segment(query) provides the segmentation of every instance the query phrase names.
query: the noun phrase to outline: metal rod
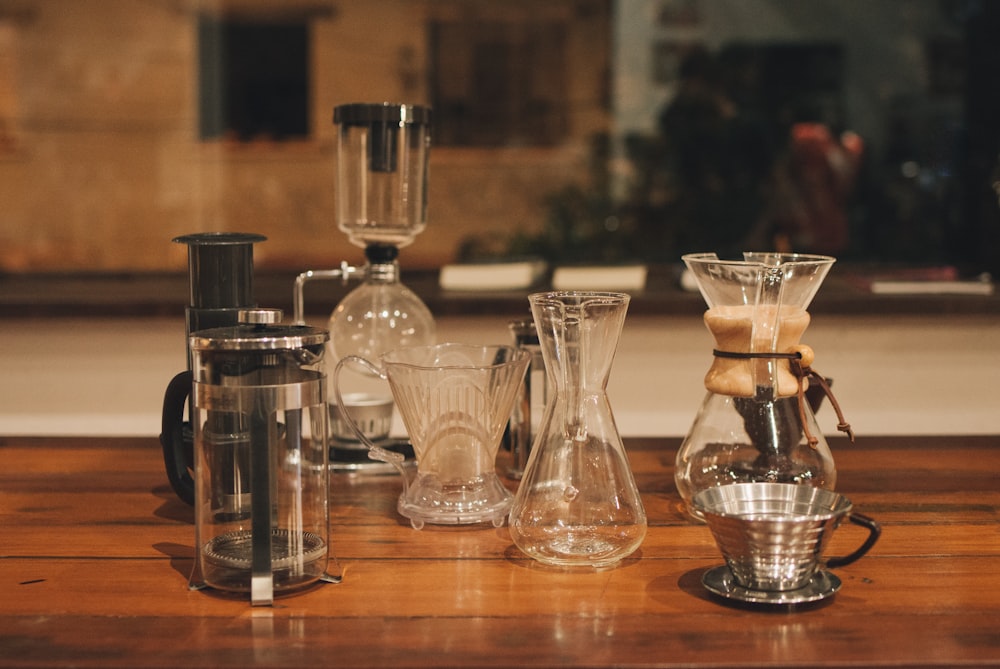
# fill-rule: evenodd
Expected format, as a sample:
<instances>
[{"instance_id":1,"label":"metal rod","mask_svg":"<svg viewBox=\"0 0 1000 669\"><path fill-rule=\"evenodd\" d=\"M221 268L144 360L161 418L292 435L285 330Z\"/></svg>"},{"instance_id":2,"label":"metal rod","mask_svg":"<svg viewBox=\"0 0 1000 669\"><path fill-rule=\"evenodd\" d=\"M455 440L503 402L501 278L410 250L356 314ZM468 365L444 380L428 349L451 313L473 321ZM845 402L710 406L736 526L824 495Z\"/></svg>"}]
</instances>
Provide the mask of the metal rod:
<instances>
[{"instance_id":1,"label":"metal rod","mask_svg":"<svg viewBox=\"0 0 1000 669\"><path fill-rule=\"evenodd\" d=\"M308 270L298 275L295 280L293 302L293 325L304 325L304 287L306 282L316 279L341 279L345 285L350 276L359 272L359 268L350 265L347 261L342 261L340 269L320 270Z\"/></svg>"}]
</instances>

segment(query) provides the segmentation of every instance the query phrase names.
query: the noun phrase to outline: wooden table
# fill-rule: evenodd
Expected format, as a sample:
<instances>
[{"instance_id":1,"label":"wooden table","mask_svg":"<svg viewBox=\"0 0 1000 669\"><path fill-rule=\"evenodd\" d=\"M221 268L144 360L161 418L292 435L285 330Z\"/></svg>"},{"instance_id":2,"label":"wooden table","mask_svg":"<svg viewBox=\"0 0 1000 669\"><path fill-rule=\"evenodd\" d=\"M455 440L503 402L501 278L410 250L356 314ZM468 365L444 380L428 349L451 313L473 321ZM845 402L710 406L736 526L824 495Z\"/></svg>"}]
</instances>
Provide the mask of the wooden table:
<instances>
[{"instance_id":1,"label":"wooden table","mask_svg":"<svg viewBox=\"0 0 1000 669\"><path fill-rule=\"evenodd\" d=\"M193 553L192 510L176 499L166 483L158 443L153 439L0 438L0 666L300 667L657 666L1000 666L1000 437L891 438L831 440L839 470L838 489L883 525L883 537L867 557L837 572L844 585L832 599L798 608L763 609L732 605L709 594L699 583L702 573L722 561L706 527L689 522L680 511L672 479L676 439L647 439L626 441L651 524L640 552L615 569L562 571L544 567L520 555L504 528L412 528L393 511L400 481L392 477L333 476L332 539L345 578L341 584L316 587L263 608L212 591L190 592L186 586ZM860 543L864 529L845 524L836 534L829 551L843 553Z\"/></svg>"}]
</instances>

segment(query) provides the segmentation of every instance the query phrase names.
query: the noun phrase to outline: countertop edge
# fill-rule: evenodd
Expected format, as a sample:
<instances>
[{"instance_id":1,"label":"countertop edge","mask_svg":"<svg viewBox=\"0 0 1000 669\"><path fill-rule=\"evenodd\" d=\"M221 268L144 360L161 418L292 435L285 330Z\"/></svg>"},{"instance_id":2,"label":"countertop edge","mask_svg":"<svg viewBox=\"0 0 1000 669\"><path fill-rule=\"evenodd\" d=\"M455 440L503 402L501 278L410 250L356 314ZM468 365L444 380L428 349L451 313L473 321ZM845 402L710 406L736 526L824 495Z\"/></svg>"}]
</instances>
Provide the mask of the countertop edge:
<instances>
[{"instance_id":1,"label":"countertop edge","mask_svg":"<svg viewBox=\"0 0 1000 669\"><path fill-rule=\"evenodd\" d=\"M124 272L120 273L61 273L0 275L0 316L5 318L110 317L184 317L189 291L187 272ZM1000 316L1000 295L924 294L874 294L867 288L864 274L850 269L831 274L808 309L814 314L861 316L934 316L939 315ZM402 282L422 298L435 316L498 316L514 318L528 315L527 296L532 292L551 289L547 280L521 290L448 291L439 287L437 270L402 270ZM700 294L680 288L678 266L651 267L644 290L630 292L630 315L667 316L700 316L706 308ZM258 305L284 309L287 318L292 317L295 272L259 270L254 278L254 298ZM304 292L305 316L326 318L339 301L359 283L335 280L310 282Z\"/></svg>"}]
</instances>

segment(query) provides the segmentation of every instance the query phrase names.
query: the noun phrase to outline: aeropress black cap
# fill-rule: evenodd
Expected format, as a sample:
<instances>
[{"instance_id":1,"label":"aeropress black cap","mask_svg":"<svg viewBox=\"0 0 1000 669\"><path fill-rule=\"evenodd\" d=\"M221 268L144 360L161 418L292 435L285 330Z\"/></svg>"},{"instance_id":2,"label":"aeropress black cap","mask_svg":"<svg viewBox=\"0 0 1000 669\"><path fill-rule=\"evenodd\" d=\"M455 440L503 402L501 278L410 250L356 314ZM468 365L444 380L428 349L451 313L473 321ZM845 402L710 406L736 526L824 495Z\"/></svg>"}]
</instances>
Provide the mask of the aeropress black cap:
<instances>
[{"instance_id":1,"label":"aeropress black cap","mask_svg":"<svg viewBox=\"0 0 1000 669\"><path fill-rule=\"evenodd\" d=\"M207 232L176 237L173 242L188 244L189 294L189 304L187 308L188 334L202 329L235 325L238 321L238 310L255 306L253 291L253 244L268 239L260 234L233 232Z\"/></svg>"}]
</instances>

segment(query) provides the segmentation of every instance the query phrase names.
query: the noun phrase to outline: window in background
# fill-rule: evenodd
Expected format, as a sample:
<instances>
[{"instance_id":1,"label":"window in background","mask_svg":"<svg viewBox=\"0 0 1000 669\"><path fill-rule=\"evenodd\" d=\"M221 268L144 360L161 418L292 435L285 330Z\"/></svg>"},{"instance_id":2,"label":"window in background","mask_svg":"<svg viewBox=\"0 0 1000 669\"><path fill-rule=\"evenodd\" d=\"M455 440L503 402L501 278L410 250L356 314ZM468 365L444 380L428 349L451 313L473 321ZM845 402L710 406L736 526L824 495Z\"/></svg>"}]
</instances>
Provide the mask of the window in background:
<instances>
[{"instance_id":1,"label":"window in background","mask_svg":"<svg viewBox=\"0 0 1000 669\"><path fill-rule=\"evenodd\" d=\"M546 146L558 144L568 133L566 82L566 55L567 27L561 22L484 21L469 19L431 22L430 29L432 106L435 110L435 143L444 146Z\"/></svg>"},{"instance_id":2,"label":"window in background","mask_svg":"<svg viewBox=\"0 0 1000 669\"><path fill-rule=\"evenodd\" d=\"M246 18L200 17L198 33L199 98L199 133L201 139L230 139L245 141L263 138L278 140L307 137L309 133L309 32L307 21L293 19L269 21Z\"/></svg>"},{"instance_id":3,"label":"window in background","mask_svg":"<svg viewBox=\"0 0 1000 669\"><path fill-rule=\"evenodd\" d=\"M16 59L17 51L15 42L17 36L13 22L0 19L0 154L12 151L16 148L16 141L14 125L16 118L16 91L15 87Z\"/></svg>"}]
</instances>

